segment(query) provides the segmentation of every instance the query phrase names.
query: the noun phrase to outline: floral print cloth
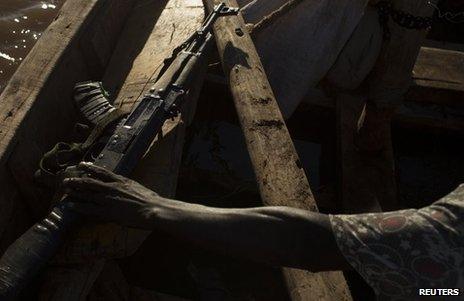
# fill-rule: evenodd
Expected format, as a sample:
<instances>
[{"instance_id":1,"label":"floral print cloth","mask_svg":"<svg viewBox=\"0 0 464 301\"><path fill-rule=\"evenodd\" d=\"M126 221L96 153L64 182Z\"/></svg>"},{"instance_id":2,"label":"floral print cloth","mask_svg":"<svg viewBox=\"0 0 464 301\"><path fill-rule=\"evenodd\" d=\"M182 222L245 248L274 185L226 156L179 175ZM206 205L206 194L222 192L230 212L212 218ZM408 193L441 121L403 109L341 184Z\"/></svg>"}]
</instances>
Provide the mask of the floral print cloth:
<instances>
[{"instance_id":1,"label":"floral print cloth","mask_svg":"<svg viewBox=\"0 0 464 301\"><path fill-rule=\"evenodd\" d=\"M464 185L460 185L455 191L429 206L418 210L414 209L390 212L349 215L331 215L330 219L337 243L347 260L375 291L379 300L414 300L424 298L419 295L419 289L436 288L461 288L461 294L464 287Z\"/></svg>"}]
</instances>

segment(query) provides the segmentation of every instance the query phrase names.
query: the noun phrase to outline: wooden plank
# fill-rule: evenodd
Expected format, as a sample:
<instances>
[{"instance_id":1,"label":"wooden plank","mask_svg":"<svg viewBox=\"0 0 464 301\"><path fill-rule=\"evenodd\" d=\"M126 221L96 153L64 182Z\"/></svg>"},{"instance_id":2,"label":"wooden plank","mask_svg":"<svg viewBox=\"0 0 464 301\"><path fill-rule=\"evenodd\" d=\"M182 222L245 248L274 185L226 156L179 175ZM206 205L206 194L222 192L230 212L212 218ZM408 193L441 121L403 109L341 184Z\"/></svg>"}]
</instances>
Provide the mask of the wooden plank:
<instances>
[{"instance_id":1,"label":"wooden plank","mask_svg":"<svg viewBox=\"0 0 464 301\"><path fill-rule=\"evenodd\" d=\"M413 72L413 83L406 97L407 100L423 103L431 103L445 105L445 104L464 108L464 52L458 51L440 49L434 48L422 47L416 62Z\"/></svg>"},{"instance_id":2,"label":"wooden plank","mask_svg":"<svg viewBox=\"0 0 464 301\"><path fill-rule=\"evenodd\" d=\"M94 0L90 1L74 0L68 0L63 6L55 20L44 33L19 68L8 84L1 96L2 101L0 125L0 164L4 165L17 141L24 135L31 133L31 129L26 122L34 122L38 119L45 123L41 109L50 113L46 116L51 118L50 114L68 114L62 118L68 118L72 111L66 107L72 105L72 101L63 101L64 94L59 94L61 90L69 94L76 80L87 77L90 70L86 59L91 60L91 57L85 57L79 50L82 43L86 44L88 38L93 36L92 32L98 32L101 24L93 23L102 9L119 17L119 23L124 20L124 14L130 6L131 0L120 1L117 6L106 0ZM118 34L117 27L123 25L112 22L113 34L107 33L108 40ZM63 122L59 118L55 124L64 124L69 126L70 122ZM60 128L61 134L70 128L53 127L53 129ZM45 96L56 96L51 98L42 96L43 93L50 93ZM46 124L50 127L42 126L50 130L51 123ZM56 68L67 68L66 71ZM103 17L98 20L105 20Z\"/></svg>"},{"instance_id":3,"label":"wooden plank","mask_svg":"<svg viewBox=\"0 0 464 301\"><path fill-rule=\"evenodd\" d=\"M73 126L76 116L71 97L72 88L76 82L90 77L95 73L90 64L94 59L81 51L81 43L88 44L89 50L91 45L89 40L96 34L105 29L106 41L111 48L114 44L133 0L118 1L100 0L85 1L81 0L67 0L58 15L36 44L12 78L0 97L2 104L0 108L0 176L2 187L9 187L7 194L4 189L0 194L0 203L3 208L9 208L12 202L24 202L35 221L50 207L50 199L41 200L32 179L40 157L58 141L68 138ZM5 210L0 215L0 225L18 215L18 212ZM15 236L2 237L2 246L7 246ZM100 64L105 65L109 59L109 55L103 53L100 57ZM10 197L14 190L18 196L14 198ZM18 228L27 227L28 223Z\"/></svg>"},{"instance_id":4,"label":"wooden plank","mask_svg":"<svg viewBox=\"0 0 464 301\"><path fill-rule=\"evenodd\" d=\"M26 130L19 135L15 147L8 160L8 165L17 183L20 183L19 189L36 220L43 217L49 209L51 198L44 198L33 178L34 173L38 167L38 163L44 153L51 149L53 145L59 141L70 141L71 135L77 115L71 96L72 86L85 78L93 78L94 71L87 68L92 61L76 48L67 53L62 63L56 65L53 73L40 95L40 100L44 100L43 105L33 108L28 114L28 118L22 124L25 128L34 130ZM109 2L104 7L105 12L111 11L116 15L121 12L128 9L128 5L122 6L123 2ZM98 32L99 27L109 20L101 19L100 22L93 23L94 32ZM114 24L113 39L119 34L118 27ZM74 67L74 75L68 75L70 66ZM87 41L87 36L80 41ZM53 110L48 106L53 105ZM108 33L108 39L112 36ZM56 101L55 104L49 104Z\"/></svg>"},{"instance_id":5,"label":"wooden plank","mask_svg":"<svg viewBox=\"0 0 464 301\"><path fill-rule=\"evenodd\" d=\"M253 43L249 35L246 31L244 22L241 16L220 18L215 25L215 35L224 70L227 76L246 141L260 192L264 204L276 206L289 206L316 211L317 207L304 172L267 78ZM300 270L285 269L284 273L290 296L294 300L350 300L350 295L342 275L338 273L327 273L315 274ZM237 7L237 2L233 0L225 1L231 7ZM206 1L210 8L221 1Z\"/></svg>"},{"instance_id":6,"label":"wooden plank","mask_svg":"<svg viewBox=\"0 0 464 301\"><path fill-rule=\"evenodd\" d=\"M164 59L170 56L173 49L180 44L198 28L204 16L204 9L200 0L171 0L165 1L137 2L125 27L105 75L104 81L117 96L116 103L122 106L131 107L138 96L147 91L154 82L163 64ZM150 232L127 228L112 224L87 225L75 233L56 259L56 263L64 264L50 270L45 293L48 300L67 300L80 300L85 297L102 269L101 260L124 257L134 253ZM151 149L137 168L134 178L165 197L174 197L178 170L180 163L186 124L190 119L195 108L198 91L192 91L190 100L184 108L181 116L172 121L168 121L163 128L163 138L155 141ZM66 277L53 277L55 273L61 274L67 270ZM72 269L68 268L70 263L78 264ZM197 86L201 87L202 77Z\"/></svg>"},{"instance_id":7,"label":"wooden plank","mask_svg":"<svg viewBox=\"0 0 464 301\"><path fill-rule=\"evenodd\" d=\"M433 82L436 86L442 85L446 88L451 89L463 89L464 83L464 53L459 51L446 50L426 47L421 47L420 51L413 70L413 79L417 81L428 81Z\"/></svg>"}]
</instances>

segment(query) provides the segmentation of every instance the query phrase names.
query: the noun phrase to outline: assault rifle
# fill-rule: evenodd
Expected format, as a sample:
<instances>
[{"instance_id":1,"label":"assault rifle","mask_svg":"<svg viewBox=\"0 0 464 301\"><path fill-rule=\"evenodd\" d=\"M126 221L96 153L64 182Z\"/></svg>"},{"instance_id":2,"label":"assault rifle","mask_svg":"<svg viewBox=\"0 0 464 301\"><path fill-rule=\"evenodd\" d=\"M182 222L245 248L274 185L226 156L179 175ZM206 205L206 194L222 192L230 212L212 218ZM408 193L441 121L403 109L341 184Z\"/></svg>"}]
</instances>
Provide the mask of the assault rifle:
<instances>
[{"instance_id":1,"label":"assault rifle","mask_svg":"<svg viewBox=\"0 0 464 301\"><path fill-rule=\"evenodd\" d=\"M72 165L82 161L88 161L121 175L129 175L143 156L167 119L177 116L180 106L184 103L196 77L207 62L207 54L213 43L212 27L217 18L238 13L238 9L228 7L223 3L216 6L212 13L206 18L201 28L174 52L171 60L166 61L161 75L147 95L142 96L129 114L124 115L109 103L99 84L87 82L76 85L76 100L81 111L87 118L88 122L94 125L93 131L83 144L69 144L59 143L41 162L42 172L56 174L66 169L67 165ZM68 197L64 195L47 217L33 226L10 246L0 260L0 300L7 300L15 297L28 284L56 253L65 238L66 231L80 220L80 216L64 206ZM58 162L60 155L79 157L66 164Z\"/></svg>"}]
</instances>

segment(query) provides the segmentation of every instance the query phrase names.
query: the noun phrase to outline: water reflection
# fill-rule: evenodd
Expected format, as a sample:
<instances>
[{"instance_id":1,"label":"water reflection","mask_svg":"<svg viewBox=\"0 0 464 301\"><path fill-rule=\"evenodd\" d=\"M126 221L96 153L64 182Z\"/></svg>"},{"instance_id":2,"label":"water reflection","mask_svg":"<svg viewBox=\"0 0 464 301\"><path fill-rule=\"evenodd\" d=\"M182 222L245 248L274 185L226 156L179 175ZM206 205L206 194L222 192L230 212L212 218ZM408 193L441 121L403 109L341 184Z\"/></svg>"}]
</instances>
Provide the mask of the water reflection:
<instances>
[{"instance_id":1,"label":"water reflection","mask_svg":"<svg viewBox=\"0 0 464 301\"><path fill-rule=\"evenodd\" d=\"M0 91L2 91L7 82L22 61L54 17L64 0L50 0L46 1L26 0L0 0Z\"/></svg>"}]
</instances>

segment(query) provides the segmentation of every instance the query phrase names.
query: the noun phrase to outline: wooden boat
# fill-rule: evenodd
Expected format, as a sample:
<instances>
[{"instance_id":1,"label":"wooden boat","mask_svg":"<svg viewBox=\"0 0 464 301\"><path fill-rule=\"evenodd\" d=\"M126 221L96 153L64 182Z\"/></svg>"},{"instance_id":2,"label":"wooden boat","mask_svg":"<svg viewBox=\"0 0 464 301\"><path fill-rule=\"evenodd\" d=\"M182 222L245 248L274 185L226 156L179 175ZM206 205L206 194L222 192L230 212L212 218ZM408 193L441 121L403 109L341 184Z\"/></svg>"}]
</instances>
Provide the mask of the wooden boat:
<instances>
[{"instance_id":1,"label":"wooden boat","mask_svg":"<svg viewBox=\"0 0 464 301\"><path fill-rule=\"evenodd\" d=\"M204 16L204 10L201 0L144 1L126 0L119 1L97 0L88 1L68 0L63 6L58 15L20 67L2 94L2 121L0 126L1 154L1 175L2 189L0 198L3 210L0 217L1 243L3 250L35 220L46 212L50 204L33 185L33 175L42 154L58 141L69 139L77 116L70 97L73 85L82 80L101 79L116 98L119 106L131 106L139 95L150 86L160 70L165 58L169 57L173 49L185 40L201 23ZM137 174L137 178L148 186L167 196L174 196L186 122L195 106L194 100L184 110L183 116L165 124L163 141L152 147L157 156L147 155ZM133 253L147 236L148 232L123 229L112 225L86 230L78 234L63 256L66 262L76 263L76 256L85 249L91 252L91 241L102 240L101 249L109 256L114 258ZM89 289L87 282L92 281L102 271L102 262L78 262L82 265L70 273L62 269L53 271L61 276L51 278L46 295L53 295L52 300L75 300Z\"/></svg>"},{"instance_id":2,"label":"wooden boat","mask_svg":"<svg viewBox=\"0 0 464 301\"><path fill-rule=\"evenodd\" d=\"M46 213L50 205L48 197L34 184L33 176L41 156L57 142L71 139L74 124L78 117L72 103L71 92L75 83L88 79L102 80L120 106L131 106L139 95L150 87L171 51L198 27L204 15L202 0L161 0L157 1L125 0L116 1L106 0L67 0L56 19L50 26L17 71L0 97L0 186L5 189L0 190L0 225L1 233L0 246L2 251L35 221ZM113 225L103 225L85 229L75 234L57 258L55 265L46 271L40 294L44 300L80 300L89 293L95 297L95 281L100 289L106 285L120 286L127 298L133 300L157 300L166 296L134 287L125 281L122 273L115 261L98 260L103 257L112 259L124 257L134 253L146 238L147 232L123 228ZM186 124L191 120L196 104L193 100L180 117L165 124L163 139L156 142L136 173L135 178L164 196L174 196L184 140ZM423 109L419 113L403 110L398 117L398 122L403 126L426 126L458 130L463 128L463 121L440 115L433 114L431 119ZM441 79L446 72L432 73L439 85L434 86L423 80L424 69L414 84L411 98L422 99L424 90L450 90L462 96L462 83L449 89ZM326 98L311 97L308 102L312 106L333 110L335 105ZM433 50L424 49L421 54L423 65L436 64L438 54ZM461 60L463 56L453 52L448 65ZM276 271L259 272L263 277ZM146 248L141 256L149 256ZM462 75L460 69L453 73ZM281 288L282 282L274 285ZM268 281L276 281L269 276Z\"/></svg>"}]
</instances>

